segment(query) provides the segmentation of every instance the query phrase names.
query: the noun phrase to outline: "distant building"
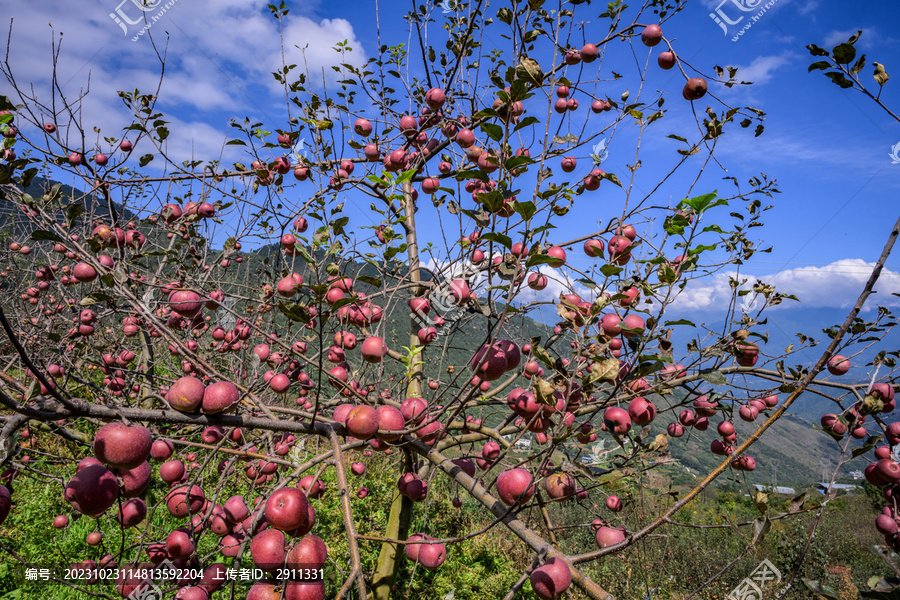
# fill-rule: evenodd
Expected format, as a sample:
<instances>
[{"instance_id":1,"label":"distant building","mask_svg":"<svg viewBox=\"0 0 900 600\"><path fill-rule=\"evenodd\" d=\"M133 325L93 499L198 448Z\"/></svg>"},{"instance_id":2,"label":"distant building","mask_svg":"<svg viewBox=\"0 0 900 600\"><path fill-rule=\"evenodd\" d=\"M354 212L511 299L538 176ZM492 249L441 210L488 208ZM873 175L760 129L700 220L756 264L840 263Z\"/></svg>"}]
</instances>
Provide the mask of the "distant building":
<instances>
[{"instance_id":1,"label":"distant building","mask_svg":"<svg viewBox=\"0 0 900 600\"><path fill-rule=\"evenodd\" d=\"M763 485L758 484L754 486L757 492L763 492L788 495L796 495L794 488L788 487L777 486Z\"/></svg>"},{"instance_id":2,"label":"distant building","mask_svg":"<svg viewBox=\"0 0 900 600\"><path fill-rule=\"evenodd\" d=\"M859 486L850 484L831 484L831 491L839 491L852 492L858 489ZM820 482L815 484L816 490L824 495L829 487L829 483L825 482Z\"/></svg>"},{"instance_id":3,"label":"distant building","mask_svg":"<svg viewBox=\"0 0 900 600\"><path fill-rule=\"evenodd\" d=\"M514 446L514 452L528 452L530 449L532 444L531 439L525 438L517 440Z\"/></svg>"},{"instance_id":4,"label":"distant building","mask_svg":"<svg viewBox=\"0 0 900 600\"><path fill-rule=\"evenodd\" d=\"M851 477L856 480L859 479L863 479L864 475L863 471L859 470L856 470L849 472L850 477Z\"/></svg>"},{"instance_id":5,"label":"distant building","mask_svg":"<svg viewBox=\"0 0 900 600\"><path fill-rule=\"evenodd\" d=\"M582 456L580 459L581 463L586 465L590 465L594 463L594 460L592 456Z\"/></svg>"}]
</instances>

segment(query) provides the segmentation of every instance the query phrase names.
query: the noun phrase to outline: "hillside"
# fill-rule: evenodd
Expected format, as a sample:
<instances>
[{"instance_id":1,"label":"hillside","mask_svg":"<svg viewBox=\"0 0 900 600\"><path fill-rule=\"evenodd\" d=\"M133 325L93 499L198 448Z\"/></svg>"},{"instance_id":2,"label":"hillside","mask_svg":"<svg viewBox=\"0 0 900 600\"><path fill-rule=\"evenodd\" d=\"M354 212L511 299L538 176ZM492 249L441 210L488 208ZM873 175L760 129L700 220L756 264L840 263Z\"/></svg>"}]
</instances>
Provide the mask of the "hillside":
<instances>
[{"instance_id":1,"label":"hillside","mask_svg":"<svg viewBox=\"0 0 900 600\"><path fill-rule=\"evenodd\" d=\"M793 406L790 414L775 424L751 452L761 466L751 477L760 483L777 483L786 485L809 483L822 479L823 464L834 465L838 455L835 444L829 437L813 428L821 414L833 411L828 402L813 394L805 394ZM485 341L486 333L478 313L453 312L442 332L452 331L454 335L442 335L425 350L423 359L427 379L447 383L466 365L474 350ZM390 348L405 354L403 347L409 345L410 313L404 301L387 301L377 295L405 275L401 265L392 265L391 280L380 281L381 274L372 264L351 261L341 264L341 274L356 279L355 290L366 294L385 307L385 318L374 333L382 335ZM242 263L231 266L221 274L221 287L227 292L240 289L243 295L249 290L258 294L263 280L270 281L288 272L280 246L271 244L249 252L240 252L235 255L244 257ZM680 440L671 440L669 447L673 457L690 473L701 474L719 464L721 458L709 453L710 442L717 437L713 426L705 432L691 431ZM502 337L524 340L539 337L546 340L551 333L551 327L522 315L515 315L502 331ZM276 310L274 331L284 335L303 324L290 322L287 315L296 298L284 301L285 315ZM662 412L668 402L656 399L661 414L653 426L653 433L662 433L678 412ZM301 273L307 282L326 279L326 273L313 274L304 260L296 259L290 269ZM108 209L89 195L82 202L85 214L101 217L108 215ZM165 233L162 228L143 223L140 229L157 241L163 241ZM27 192L38 197L49 184L45 180L34 179ZM738 420L735 424L740 437L745 437L759 421L752 425ZM402 367L391 361L385 367L387 376L402 376ZM60 191L64 197L83 197L80 191L62 185ZM160 256L149 255L142 259L147 266L155 265ZM123 218L131 219L135 216L115 204ZM4 219L13 211L7 202L1 211ZM677 389L670 397L679 402L685 394ZM177 241L173 251L180 251L186 242ZM220 324L228 326L229 318L219 315ZM326 262L324 251L316 257L320 264ZM862 467L854 462L844 473ZM221 250L209 251L208 256L217 257ZM356 353L350 353L352 362L359 362ZM460 377L456 385L464 385L466 377ZM28 231L14 231L15 235L28 234Z\"/></svg>"}]
</instances>

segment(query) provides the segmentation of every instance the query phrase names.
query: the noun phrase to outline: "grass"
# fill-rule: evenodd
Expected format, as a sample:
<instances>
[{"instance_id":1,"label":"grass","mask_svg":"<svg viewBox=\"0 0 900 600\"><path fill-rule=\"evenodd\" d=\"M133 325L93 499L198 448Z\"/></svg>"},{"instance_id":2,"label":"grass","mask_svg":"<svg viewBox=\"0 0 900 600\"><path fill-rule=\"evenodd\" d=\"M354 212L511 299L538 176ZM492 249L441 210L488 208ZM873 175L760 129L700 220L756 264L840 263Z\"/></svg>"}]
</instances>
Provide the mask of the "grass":
<instances>
[{"instance_id":1,"label":"grass","mask_svg":"<svg viewBox=\"0 0 900 600\"><path fill-rule=\"evenodd\" d=\"M739 535L728 523L762 518L754 503L738 491L707 491L673 519L690 526L663 528L621 553L582 566L591 577L618 598L684 599L713 579L694 599L721 600L766 557L787 577L796 568L815 513L772 522L770 532L747 551L753 528L741 527ZM153 510L168 490L157 476L143 496L151 512L140 527L122 531L110 514L97 519L77 515L62 498L63 485L74 472L76 458L70 448L64 461L48 459L42 451L59 453L67 448L42 446L52 438L38 433L32 447L31 473L20 473L12 483L14 507L0 530L0 542L30 564L59 572L72 563L112 554L120 566L146 559L146 547L187 521L172 517L163 506ZM446 563L434 571L403 561L394 597L402 600L441 599L452 593L454 600L502 598L530 565L534 555L501 524L476 537L448 547ZM877 512L872 499L863 494L836 499L829 504L799 576L830 581L835 566L847 568L843 577L862 587L871 575L887 576L889 570L868 548L883 541L871 525ZM581 525L599 516L633 531L674 501L668 490L617 484L616 493L625 499L626 510L614 515L604 507L609 485L594 489L588 500L549 504L549 512L560 547L569 554L596 550L592 529ZM358 532L376 536L383 531L396 481L402 470L401 454L361 456L357 452L346 457L347 463L361 459L368 466L364 476L348 475L352 491L363 485L370 489L366 499L351 498ZM438 476L431 481L428 499L417 505L411 530L439 537L462 536L490 524L489 516L474 500L466 498L458 510L450 503L459 491ZM326 569L326 594L333 597L350 561L332 468L325 468L320 475L328 490L322 499L313 501L318 517L312 533L323 538L330 549ZM24 567L6 551L0 551L0 599L81 600L87 594L60 584L26 581ZM217 536L207 532L197 537L197 555L202 566L221 561L231 568L235 564L220 553ZM215 500L220 503L233 494L242 494L250 501L265 496L240 475L224 484ZM210 494L220 480L212 460L209 467L193 474ZM373 569L381 543L362 540L360 544L364 568ZM772 497L768 506L769 515L784 511L789 499ZM84 540L91 531L102 531L105 537L100 547L89 547ZM810 592L798 582L788 596L789 600L809 599ZM119 597L110 582L89 586L89 590ZM51 525L55 515L71 515L68 527L55 530ZM235 582L235 598L243 598L251 582ZM533 523L541 523L540 514L528 507L522 515ZM206 450L180 449L181 457L191 450L202 465ZM516 598L535 598L527 581ZM572 598L584 597L572 587ZM534 526L546 536L542 524ZM248 556L241 566L251 566ZM672 488L676 496L684 490Z\"/></svg>"}]
</instances>

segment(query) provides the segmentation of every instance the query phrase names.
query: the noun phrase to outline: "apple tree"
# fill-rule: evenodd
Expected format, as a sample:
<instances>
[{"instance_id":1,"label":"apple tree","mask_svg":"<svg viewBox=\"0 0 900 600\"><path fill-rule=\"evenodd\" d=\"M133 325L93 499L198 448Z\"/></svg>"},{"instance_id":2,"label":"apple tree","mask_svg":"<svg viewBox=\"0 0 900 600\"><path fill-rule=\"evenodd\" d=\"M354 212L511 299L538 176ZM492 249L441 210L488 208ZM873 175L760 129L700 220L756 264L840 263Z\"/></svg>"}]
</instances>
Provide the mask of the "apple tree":
<instances>
[{"instance_id":1,"label":"apple tree","mask_svg":"<svg viewBox=\"0 0 900 600\"><path fill-rule=\"evenodd\" d=\"M363 66L353 66L346 43L334 48L335 79L327 84L290 48L274 76L286 93L281 121L261 123L235 114L224 160L185 161L168 150L169 123L152 92L119 91L132 119L120 132L79 120L80 98L35 95L9 62L2 65L11 93L0 100L3 146L0 181L4 205L2 402L0 522L31 500L16 493L28 481L48 482L63 508L52 524L62 530L88 523L81 555L64 557L77 577L53 576L79 596L134 597L154 582L178 598L389 598L407 583L407 566L434 571L469 542L495 526L515 537L532 564L512 577L506 597L560 598L571 589L593 599L613 598L592 567L677 524L674 516L724 473L743 483L757 465L751 447L806 388L833 389L844 401L822 424L849 461L854 439L900 441L899 425L885 423L894 408L893 359L884 353L872 386L837 383L862 341L894 318L886 309L873 324L857 319L899 231L894 231L855 307L814 366L788 364L810 339L785 352L766 347L765 310L793 298L762 281L732 280L733 300L715 329L673 317L680 294L766 249L755 233L779 189L765 174L743 181L718 174L717 141L725 133L763 134L763 111L727 105L716 91L741 84L735 69L688 63L664 32L685 3L654 0L640 10L612 4L459 0L446 12L433 2L415 3L406 18L413 45L385 43ZM647 490L648 474L667 462L670 447L712 426L719 434L708 450L722 461L691 490L656 504L637 527L621 518ZM454 537L428 528L428 507L440 499L478 507L484 523ZM871 476L892 503L900 469L882 445ZM598 440L614 448L602 473L579 465ZM875 524L897 547L895 507ZM250 567L265 576L242 583L227 570ZM6 540L2 551L21 559L27 540ZM752 293L762 301L752 312L738 311L739 300ZM753 525L756 542L776 515L764 514ZM272 19L290 19L287 7L271 5ZM568 513L582 520L562 528L553 522ZM753 423L752 434L737 436L737 420ZM157 577L159 565L176 568L177 577Z\"/></svg>"}]
</instances>

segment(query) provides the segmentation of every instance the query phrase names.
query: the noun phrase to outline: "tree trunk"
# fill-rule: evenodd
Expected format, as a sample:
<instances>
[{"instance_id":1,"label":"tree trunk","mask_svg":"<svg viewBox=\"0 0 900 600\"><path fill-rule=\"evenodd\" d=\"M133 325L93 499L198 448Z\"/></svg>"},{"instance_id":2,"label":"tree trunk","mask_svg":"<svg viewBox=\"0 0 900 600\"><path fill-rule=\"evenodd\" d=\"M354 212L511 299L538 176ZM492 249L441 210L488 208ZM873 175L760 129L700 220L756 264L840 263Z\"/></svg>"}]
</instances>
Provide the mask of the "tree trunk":
<instances>
[{"instance_id":1,"label":"tree trunk","mask_svg":"<svg viewBox=\"0 0 900 600\"><path fill-rule=\"evenodd\" d=\"M399 544L383 543L372 579L372 589L375 600L389 600L402 559L400 555L403 550ZM409 274L410 282L421 282L420 266L414 214L415 208L411 195L412 185L406 181L403 186L406 241L407 245ZM384 536L388 538L405 540L408 536L410 523L412 519L413 501L395 491ZM410 375L407 391L407 397L423 397L424 364L409 368ZM417 332L421 325L415 316L411 314L409 344L411 349L419 345ZM411 292L417 296L424 295L426 289L417 286ZM412 469L412 465L407 460L407 468Z\"/></svg>"}]
</instances>

